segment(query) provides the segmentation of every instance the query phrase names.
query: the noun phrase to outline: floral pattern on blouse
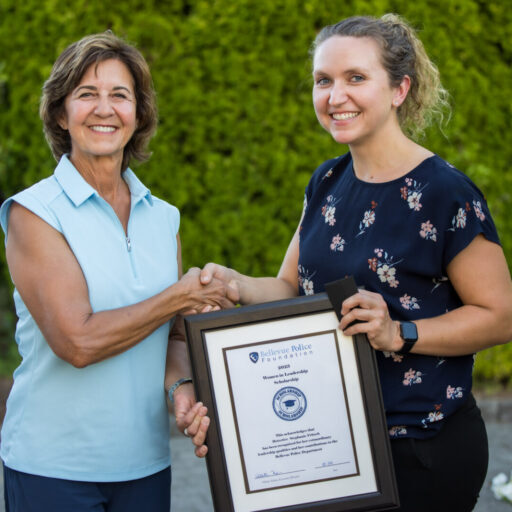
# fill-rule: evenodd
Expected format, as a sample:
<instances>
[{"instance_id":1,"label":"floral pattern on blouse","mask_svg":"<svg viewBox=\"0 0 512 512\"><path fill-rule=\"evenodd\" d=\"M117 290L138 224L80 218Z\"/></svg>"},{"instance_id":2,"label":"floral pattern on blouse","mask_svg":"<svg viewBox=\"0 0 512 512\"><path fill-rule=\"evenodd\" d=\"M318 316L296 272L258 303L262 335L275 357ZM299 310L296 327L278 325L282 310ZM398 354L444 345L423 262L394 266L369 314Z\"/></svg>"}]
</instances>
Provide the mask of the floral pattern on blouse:
<instances>
[{"instance_id":1,"label":"floral pattern on blouse","mask_svg":"<svg viewBox=\"0 0 512 512\"><path fill-rule=\"evenodd\" d=\"M434 154L400 179L381 183L368 183L358 180L354 172L351 154L327 161L318 168L306 189L307 205L301 225L299 248L299 291L301 295L324 292L324 284L352 274L358 285L382 295L387 304L392 320L411 321L438 316L460 307L462 303L447 275L447 264L481 232L489 240L500 243L483 195L468 177ZM472 355L452 357L430 356L414 353L404 354L388 351L376 351L382 392L390 436L429 438L441 429L443 421L457 410L471 392Z\"/></svg>"},{"instance_id":2,"label":"floral pattern on blouse","mask_svg":"<svg viewBox=\"0 0 512 512\"><path fill-rule=\"evenodd\" d=\"M304 267L299 264L298 267L298 279L299 285L303 290L305 295L314 295L314 284L312 279L316 272L313 272L311 275Z\"/></svg>"},{"instance_id":3,"label":"floral pattern on blouse","mask_svg":"<svg viewBox=\"0 0 512 512\"><path fill-rule=\"evenodd\" d=\"M442 404L437 404L434 406L435 410L436 411L433 411L429 412L427 417L422 420L422 423L424 428L428 428L428 424L440 421L444 418L444 414L441 412Z\"/></svg>"},{"instance_id":4,"label":"floral pattern on blouse","mask_svg":"<svg viewBox=\"0 0 512 512\"><path fill-rule=\"evenodd\" d=\"M433 292L440 286L444 283L447 283L449 280L447 276L443 276L439 277L436 277L432 278L432 283L433 281L434 285L431 291L432 292Z\"/></svg>"},{"instance_id":5,"label":"floral pattern on blouse","mask_svg":"<svg viewBox=\"0 0 512 512\"><path fill-rule=\"evenodd\" d=\"M391 351L383 351L383 353L384 357L388 358L391 357L394 362L400 363L403 361L404 355Z\"/></svg>"},{"instance_id":6,"label":"floral pattern on blouse","mask_svg":"<svg viewBox=\"0 0 512 512\"><path fill-rule=\"evenodd\" d=\"M452 219L451 228L447 229L454 232L455 230L456 229L461 229L465 228L466 224L466 220L467 216L465 211L463 208L459 208L457 213Z\"/></svg>"},{"instance_id":7,"label":"floral pattern on blouse","mask_svg":"<svg viewBox=\"0 0 512 512\"><path fill-rule=\"evenodd\" d=\"M389 429L389 436L392 438L396 438L405 436L407 433L407 427L405 426L394 426Z\"/></svg>"},{"instance_id":8,"label":"floral pattern on blouse","mask_svg":"<svg viewBox=\"0 0 512 512\"><path fill-rule=\"evenodd\" d=\"M323 180L331 177L333 173L333 168L330 168L325 174L322 179Z\"/></svg>"},{"instance_id":9,"label":"floral pattern on blouse","mask_svg":"<svg viewBox=\"0 0 512 512\"><path fill-rule=\"evenodd\" d=\"M485 219L486 218L485 215L482 210L482 206L480 201L477 201L473 200L473 207L476 215L479 220L483 222Z\"/></svg>"},{"instance_id":10,"label":"floral pattern on blouse","mask_svg":"<svg viewBox=\"0 0 512 512\"><path fill-rule=\"evenodd\" d=\"M340 200L336 200L331 194L326 199L326 204L321 208L321 214L324 218L326 223L330 226L334 226L336 222L335 216L336 210L335 204Z\"/></svg>"},{"instance_id":11,"label":"floral pattern on blouse","mask_svg":"<svg viewBox=\"0 0 512 512\"><path fill-rule=\"evenodd\" d=\"M446 395L447 399L453 399L462 398L463 396L463 388L459 386L460 387L453 387L449 385L448 385L446 389Z\"/></svg>"},{"instance_id":12,"label":"floral pattern on blouse","mask_svg":"<svg viewBox=\"0 0 512 512\"><path fill-rule=\"evenodd\" d=\"M420 201L422 197L422 192L429 184L424 185L408 177L404 180L406 185L400 188L400 191L402 199L406 200L410 209L415 211L419 211L422 207L422 203Z\"/></svg>"},{"instance_id":13,"label":"floral pattern on blouse","mask_svg":"<svg viewBox=\"0 0 512 512\"><path fill-rule=\"evenodd\" d=\"M428 240L435 242L437 241L437 228L435 228L429 220L428 220L423 223L421 223L421 228L419 232L420 236L425 239Z\"/></svg>"},{"instance_id":14,"label":"floral pattern on blouse","mask_svg":"<svg viewBox=\"0 0 512 512\"><path fill-rule=\"evenodd\" d=\"M467 219L467 213L471 211L470 207L469 202L465 202L465 208L459 207L457 213L452 217L451 226L447 231L454 231L457 229L463 229L466 227ZM485 220L485 214L484 217Z\"/></svg>"},{"instance_id":15,"label":"floral pattern on blouse","mask_svg":"<svg viewBox=\"0 0 512 512\"><path fill-rule=\"evenodd\" d=\"M342 238L341 238L340 234L336 234L331 240L330 249L333 251L343 252L346 241Z\"/></svg>"},{"instance_id":16,"label":"floral pattern on blouse","mask_svg":"<svg viewBox=\"0 0 512 512\"><path fill-rule=\"evenodd\" d=\"M359 224L359 233L355 236L359 236L364 234L367 229L374 224L376 217L375 210L378 205L375 201L372 200L370 209L364 212L363 218Z\"/></svg>"},{"instance_id":17,"label":"floral pattern on blouse","mask_svg":"<svg viewBox=\"0 0 512 512\"><path fill-rule=\"evenodd\" d=\"M423 374L421 371L416 371L411 368L406 372L404 374L403 385L406 386L411 386L414 384L420 384L424 381L423 380L422 378Z\"/></svg>"},{"instance_id":18,"label":"floral pattern on blouse","mask_svg":"<svg viewBox=\"0 0 512 512\"><path fill-rule=\"evenodd\" d=\"M358 231L354 238L349 238L352 240L362 235L375 223L376 217L375 209L376 209L378 205L376 201L372 200L370 203L370 208L364 212L362 220L359 222ZM323 206L321 211L322 215L329 226L333 226L336 222L335 214L336 210L335 204L339 201L335 199L331 194L326 198L326 202ZM338 233L332 237L329 244L330 250L334 252L343 252L348 241L339 233Z\"/></svg>"},{"instance_id":19,"label":"floral pattern on blouse","mask_svg":"<svg viewBox=\"0 0 512 512\"><path fill-rule=\"evenodd\" d=\"M419 302L418 304L418 300L416 297L412 297L406 294L404 294L404 295L400 297L400 302L403 308L409 310L416 309L420 309Z\"/></svg>"},{"instance_id":20,"label":"floral pattern on blouse","mask_svg":"<svg viewBox=\"0 0 512 512\"><path fill-rule=\"evenodd\" d=\"M387 283L390 287L395 288L398 286L399 282L396 278L396 270L395 266L403 261L403 258L398 261L394 261L394 257L388 254L384 249L377 248L373 250L376 255L368 260L369 268L376 273L381 283Z\"/></svg>"}]
</instances>

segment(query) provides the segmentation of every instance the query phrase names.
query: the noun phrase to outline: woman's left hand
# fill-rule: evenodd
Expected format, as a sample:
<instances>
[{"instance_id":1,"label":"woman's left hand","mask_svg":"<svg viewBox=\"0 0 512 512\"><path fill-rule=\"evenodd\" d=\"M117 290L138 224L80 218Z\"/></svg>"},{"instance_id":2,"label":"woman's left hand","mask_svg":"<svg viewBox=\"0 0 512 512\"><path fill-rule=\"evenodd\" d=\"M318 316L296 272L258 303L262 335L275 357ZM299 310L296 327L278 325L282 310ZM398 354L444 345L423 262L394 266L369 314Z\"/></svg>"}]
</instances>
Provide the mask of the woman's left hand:
<instances>
[{"instance_id":1,"label":"woman's left hand","mask_svg":"<svg viewBox=\"0 0 512 512\"><path fill-rule=\"evenodd\" d=\"M206 434L210 423L210 419L207 415L207 408L200 402L195 401L193 386L190 384L184 384L175 391L173 396L174 400L174 409L177 427L182 433L190 438L195 447L195 455L201 458L205 457L208 451L207 447L204 443L206 438Z\"/></svg>"},{"instance_id":2,"label":"woman's left hand","mask_svg":"<svg viewBox=\"0 0 512 512\"><path fill-rule=\"evenodd\" d=\"M392 351L397 352L402 348L403 342L400 337L399 332L399 322L391 320L387 305L380 294L361 289L358 293L348 298L343 302L341 311L342 317L339 327L347 336L352 336L359 333L365 333L370 343L374 349L382 351ZM349 326L353 321L359 321L353 325Z\"/></svg>"}]
</instances>

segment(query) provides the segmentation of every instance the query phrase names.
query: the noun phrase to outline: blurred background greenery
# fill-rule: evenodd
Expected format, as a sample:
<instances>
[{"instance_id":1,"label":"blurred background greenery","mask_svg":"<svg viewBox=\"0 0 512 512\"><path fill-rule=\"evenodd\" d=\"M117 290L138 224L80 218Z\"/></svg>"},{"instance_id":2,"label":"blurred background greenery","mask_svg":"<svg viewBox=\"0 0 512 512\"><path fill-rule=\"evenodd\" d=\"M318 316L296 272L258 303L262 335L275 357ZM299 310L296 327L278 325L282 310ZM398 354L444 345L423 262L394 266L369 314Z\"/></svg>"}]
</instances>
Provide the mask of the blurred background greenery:
<instances>
[{"instance_id":1,"label":"blurred background greenery","mask_svg":"<svg viewBox=\"0 0 512 512\"><path fill-rule=\"evenodd\" d=\"M416 27L452 98L453 116L443 131L432 127L421 142L468 174L484 192L497 225L508 260L512 264L512 175L509 171L512 160L511 104L512 72L512 11L503 0L210 0L127 0L114 4L100 0L38 0L0 0L0 193L4 198L52 173L55 164L43 136L37 109L42 86L56 57L68 44L84 35L109 29L138 46L150 64L158 96L160 125L151 145L154 156L136 171L153 193L176 205L182 212L181 233L185 268L212 260L221 262L253 275L275 275L301 213L304 188L313 170L323 161L346 151L320 129L312 109L309 46L319 28L351 15L397 12ZM18 360L13 334L15 319L12 303L12 288L2 250L0 258L0 375L10 375ZM512 344L481 352L477 357L475 373L479 386L512 386Z\"/></svg>"}]
</instances>

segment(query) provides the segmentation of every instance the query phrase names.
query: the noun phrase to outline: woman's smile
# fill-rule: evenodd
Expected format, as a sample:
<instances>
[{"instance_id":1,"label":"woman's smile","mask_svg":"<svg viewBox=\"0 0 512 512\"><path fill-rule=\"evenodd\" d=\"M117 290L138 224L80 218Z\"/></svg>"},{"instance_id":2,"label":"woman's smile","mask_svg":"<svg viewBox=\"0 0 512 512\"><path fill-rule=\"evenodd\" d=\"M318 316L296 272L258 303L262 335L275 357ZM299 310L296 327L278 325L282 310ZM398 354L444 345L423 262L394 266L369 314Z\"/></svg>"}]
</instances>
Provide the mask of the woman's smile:
<instances>
[{"instance_id":1,"label":"woman's smile","mask_svg":"<svg viewBox=\"0 0 512 512\"><path fill-rule=\"evenodd\" d=\"M352 119L358 116L360 112L340 112L342 113L335 112L337 113L332 113L331 116L334 120L339 121Z\"/></svg>"}]
</instances>

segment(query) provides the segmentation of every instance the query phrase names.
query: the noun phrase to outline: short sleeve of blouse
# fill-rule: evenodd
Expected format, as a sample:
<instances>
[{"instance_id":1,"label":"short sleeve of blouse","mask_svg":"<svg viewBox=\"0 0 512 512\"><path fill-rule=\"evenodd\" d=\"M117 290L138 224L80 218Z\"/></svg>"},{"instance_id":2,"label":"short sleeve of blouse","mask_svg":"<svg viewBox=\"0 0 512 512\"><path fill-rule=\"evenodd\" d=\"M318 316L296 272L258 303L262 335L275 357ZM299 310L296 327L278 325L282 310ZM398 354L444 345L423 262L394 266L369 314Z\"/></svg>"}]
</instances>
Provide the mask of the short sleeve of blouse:
<instances>
[{"instance_id":1,"label":"short sleeve of blouse","mask_svg":"<svg viewBox=\"0 0 512 512\"><path fill-rule=\"evenodd\" d=\"M180 225L180 213L178 209L174 206L164 201L160 200L162 204L166 209L166 213L169 219L169 223L173 230L175 234L178 234Z\"/></svg>"},{"instance_id":2,"label":"short sleeve of blouse","mask_svg":"<svg viewBox=\"0 0 512 512\"><path fill-rule=\"evenodd\" d=\"M16 202L23 206L35 214L59 232L62 232L62 227L54 212L49 208L47 204L38 197L37 194L33 194L32 187L22 191L6 200L2 205L0 211L0 223L6 236L5 240L7 241L8 220L9 216L10 208L13 202ZM37 186L43 187L47 184L41 182Z\"/></svg>"},{"instance_id":3,"label":"short sleeve of blouse","mask_svg":"<svg viewBox=\"0 0 512 512\"><path fill-rule=\"evenodd\" d=\"M439 193L444 195L444 200L438 203L442 211L442 219L445 238L443 257L443 264L445 268L456 255L467 247L477 235L482 234L489 241L500 244L499 237L483 194L467 176L444 161L447 169L441 169L441 173L446 175L439 189Z\"/></svg>"},{"instance_id":4,"label":"short sleeve of blouse","mask_svg":"<svg viewBox=\"0 0 512 512\"><path fill-rule=\"evenodd\" d=\"M330 176L334 172L335 172L334 168L338 166L342 161L349 159L350 155L348 152L346 155L328 160L322 163L314 172L305 190L305 207L306 207L312 196L314 192L322 181L326 178Z\"/></svg>"}]
</instances>

